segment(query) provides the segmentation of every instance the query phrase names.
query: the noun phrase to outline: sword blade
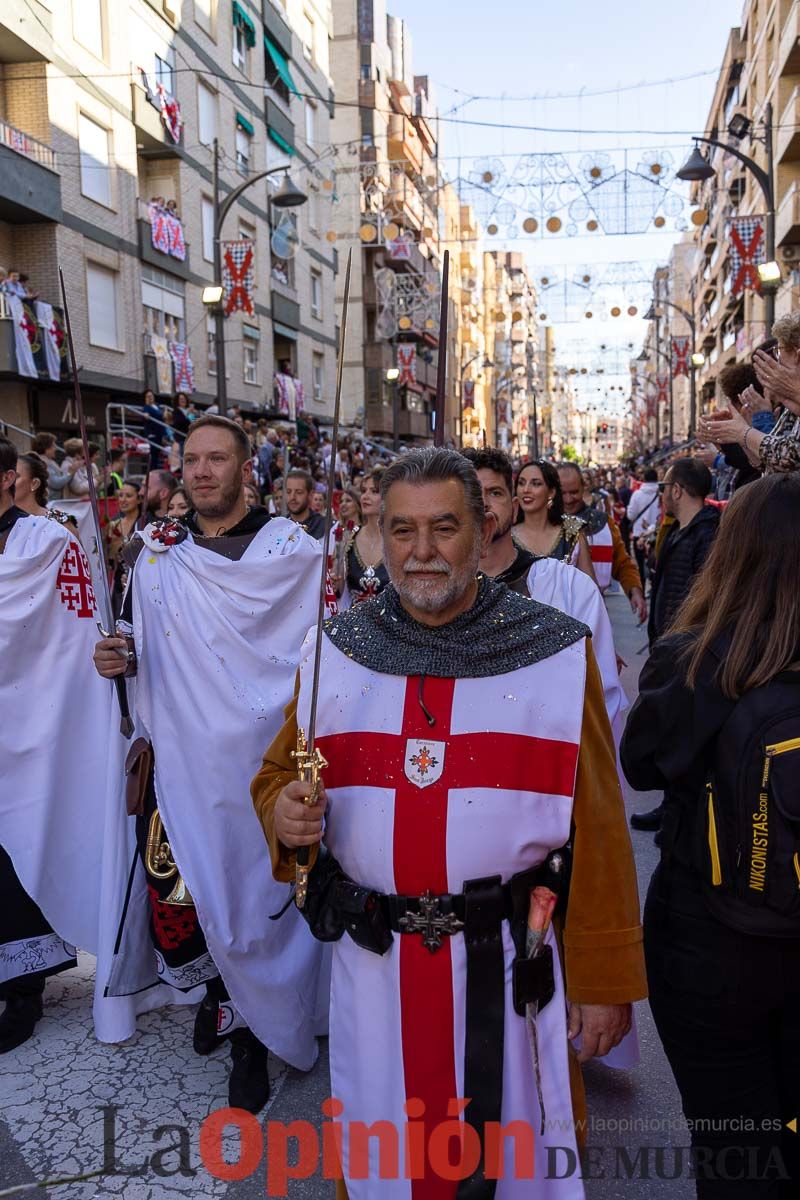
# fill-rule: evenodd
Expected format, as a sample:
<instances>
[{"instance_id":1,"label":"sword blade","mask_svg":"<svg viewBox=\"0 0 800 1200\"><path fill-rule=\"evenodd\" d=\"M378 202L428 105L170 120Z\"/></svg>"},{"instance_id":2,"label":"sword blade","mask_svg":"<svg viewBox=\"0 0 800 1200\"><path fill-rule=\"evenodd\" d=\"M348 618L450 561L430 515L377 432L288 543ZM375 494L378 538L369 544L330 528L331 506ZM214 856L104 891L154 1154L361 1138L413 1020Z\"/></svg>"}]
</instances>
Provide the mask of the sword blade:
<instances>
[{"instance_id":1,"label":"sword blade","mask_svg":"<svg viewBox=\"0 0 800 1200\"><path fill-rule=\"evenodd\" d=\"M328 571L327 567L328 545L332 521L332 500L336 477L336 464L340 418L342 387L352 261L352 248L349 249L346 267L337 369L330 464L328 474L324 532L322 544L323 550L318 607L311 703L308 732L309 751L313 753L315 746L315 733L321 662L321 654L323 633L322 626L324 618Z\"/></svg>"},{"instance_id":2,"label":"sword blade","mask_svg":"<svg viewBox=\"0 0 800 1200\"><path fill-rule=\"evenodd\" d=\"M99 503L90 457L88 435L72 335L63 269L59 266L59 277L74 393L86 468L88 489L100 566L98 586L99 598L105 629L112 636L115 628L110 590L106 571ZM130 714L124 677L116 676L114 680L121 716L120 731L129 739L134 731Z\"/></svg>"},{"instance_id":3,"label":"sword blade","mask_svg":"<svg viewBox=\"0 0 800 1200\"><path fill-rule=\"evenodd\" d=\"M449 304L449 250L445 250L443 258L442 283L437 372L437 385L435 407L434 447L443 447L445 437L445 404L448 324Z\"/></svg>"}]
</instances>

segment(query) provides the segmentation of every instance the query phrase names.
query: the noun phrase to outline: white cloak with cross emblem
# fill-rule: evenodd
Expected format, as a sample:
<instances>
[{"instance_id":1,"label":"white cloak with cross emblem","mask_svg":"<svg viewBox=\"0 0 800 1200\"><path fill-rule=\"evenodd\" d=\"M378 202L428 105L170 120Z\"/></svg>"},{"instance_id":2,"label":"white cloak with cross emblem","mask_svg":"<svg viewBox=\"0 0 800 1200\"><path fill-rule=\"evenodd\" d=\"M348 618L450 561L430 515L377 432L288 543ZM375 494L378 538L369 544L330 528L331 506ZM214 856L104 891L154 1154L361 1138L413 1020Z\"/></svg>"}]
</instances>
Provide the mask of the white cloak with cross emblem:
<instances>
[{"instance_id":1,"label":"white cloak with cross emblem","mask_svg":"<svg viewBox=\"0 0 800 1200\"><path fill-rule=\"evenodd\" d=\"M121 749L122 739L110 731L114 700L111 685L97 675L91 658L97 638L96 604L88 562L80 544L64 526L42 517L30 516L16 520L0 558L0 842L7 851L23 888L36 902L54 931L35 946L0 947L0 981L31 971L51 969L72 956L74 945L96 954L102 932L101 877L108 793L107 774L111 757Z\"/></svg>"},{"instance_id":2,"label":"white cloak with cross emblem","mask_svg":"<svg viewBox=\"0 0 800 1200\"><path fill-rule=\"evenodd\" d=\"M529 666L487 678L447 679L411 677L377 673L342 652L324 637L316 741L329 766L323 772L328 798L325 841L348 875L360 884L386 894L460 893L466 881L500 874L504 881L539 862L569 839L581 726L586 665L585 643L581 640ZM404 1176L402 1165L407 1103L422 1100L427 1133L452 1116L452 1102L464 1095L466 952L463 934L455 933L432 955L417 934L398 934L383 957L361 949L346 935L334 944L330 1025L332 1096L342 1103L344 1173L350 1200L444 1200L455 1195L455 1184L430 1179L417 1185ZM515 1178L514 1139L508 1137L496 1200L580 1200L584 1193L580 1178L544 1180L548 1145L575 1148L569 1081L564 984L555 952L556 993L538 1018L541 1079L549 1129L541 1138L537 1087L525 1021L514 1012L509 984L514 948L506 921L502 930L506 972L502 1123L526 1122L535 1145L535 1176ZM378 1138L370 1141L368 1179L358 1178L352 1153L352 1122L389 1122L400 1138L400 1178L381 1178ZM310 636L304 648L297 722L307 728L314 645Z\"/></svg>"},{"instance_id":3,"label":"white cloak with cross emblem","mask_svg":"<svg viewBox=\"0 0 800 1200\"><path fill-rule=\"evenodd\" d=\"M277 1055L299 1069L309 1070L317 1056L316 1036L327 1028L328 975L326 955L292 904L281 920L270 920L290 899L289 888L273 880L268 854L249 796L250 782L260 764L264 747L281 726L286 698L291 695L305 632L317 615L322 547L286 518L275 518L257 532L239 560L232 560L196 543L191 535L177 544L159 546L145 529L145 544L132 573L134 633L139 668L133 693L137 724L153 745L155 793L174 858L191 894L208 949L237 1009L255 1035ZM157 983L155 950L132 940L129 947L125 940L109 987L118 996L123 973L129 981L140 970L139 988ZM126 918L126 927L135 928L135 915Z\"/></svg>"}]
</instances>

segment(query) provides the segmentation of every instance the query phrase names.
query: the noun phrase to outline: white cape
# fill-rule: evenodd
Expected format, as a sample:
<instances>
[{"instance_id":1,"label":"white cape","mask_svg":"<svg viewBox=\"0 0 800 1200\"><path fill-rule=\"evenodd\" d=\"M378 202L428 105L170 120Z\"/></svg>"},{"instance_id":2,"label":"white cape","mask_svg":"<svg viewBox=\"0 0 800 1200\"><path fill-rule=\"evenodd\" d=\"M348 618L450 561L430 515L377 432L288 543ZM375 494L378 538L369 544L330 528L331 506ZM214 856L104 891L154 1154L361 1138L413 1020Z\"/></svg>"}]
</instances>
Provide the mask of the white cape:
<instances>
[{"instance_id":1,"label":"white cape","mask_svg":"<svg viewBox=\"0 0 800 1200\"><path fill-rule=\"evenodd\" d=\"M235 1005L257 1037L291 1065L308 1070L317 1058L316 1035L326 1028L328 1001L327 958L292 904L280 920L269 919L286 904L291 890L273 880L268 850L250 798L250 785L266 750L283 723L283 709L292 696L304 636L317 617L322 547L286 518L275 518L259 531L239 561L232 561L188 539L167 549L152 539L150 526L132 576L134 633L139 665L135 693L136 718L154 746L156 795L176 862L192 894L210 952Z\"/></svg>"},{"instance_id":2,"label":"white cape","mask_svg":"<svg viewBox=\"0 0 800 1200\"><path fill-rule=\"evenodd\" d=\"M91 658L97 638L95 597L89 580L87 558L70 532L53 520L31 516L19 519L10 532L0 562L0 796L0 840L10 856L21 883L61 938L92 953L98 952L100 916L100 864L103 856L109 750L109 713L114 702L111 685L97 675Z\"/></svg>"},{"instance_id":3,"label":"white cape","mask_svg":"<svg viewBox=\"0 0 800 1200\"><path fill-rule=\"evenodd\" d=\"M592 631L592 644L603 684L604 696L618 757L620 740L625 725L624 714L630 704L620 682L611 623L599 588L586 574L575 567L549 558L542 558L533 563L527 579L528 590L533 599L556 608L585 623ZM640 1059L637 1029L634 1016L632 1029L619 1045L601 1060L605 1065L620 1069L627 1069L637 1065ZM618 758L618 770L623 784Z\"/></svg>"},{"instance_id":4,"label":"white cape","mask_svg":"<svg viewBox=\"0 0 800 1200\"><path fill-rule=\"evenodd\" d=\"M607 710L617 749L624 726L624 714L629 704L619 678L612 626L600 591L597 586L586 574L575 567L549 558L534 561L527 579L528 592L533 599L556 608L591 627L593 648L602 679Z\"/></svg>"}]
</instances>

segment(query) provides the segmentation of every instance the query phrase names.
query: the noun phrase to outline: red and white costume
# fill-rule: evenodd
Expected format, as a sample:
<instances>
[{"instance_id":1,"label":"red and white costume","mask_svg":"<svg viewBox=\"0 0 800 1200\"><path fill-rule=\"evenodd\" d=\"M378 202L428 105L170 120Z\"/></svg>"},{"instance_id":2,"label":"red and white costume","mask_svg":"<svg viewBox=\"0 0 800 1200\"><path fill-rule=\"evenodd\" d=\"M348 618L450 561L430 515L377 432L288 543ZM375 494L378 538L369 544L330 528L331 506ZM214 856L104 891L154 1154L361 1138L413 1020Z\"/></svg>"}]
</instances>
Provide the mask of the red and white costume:
<instances>
[{"instance_id":1,"label":"red and white costume","mask_svg":"<svg viewBox=\"0 0 800 1200\"><path fill-rule=\"evenodd\" d=\"M363 885L386 894L460 893L466 881L501 874L503 881L543 860L569 839L581 727L586 664L585 640L580 640L533 664L487 678L423 677L424 707L420 702L420 676L381 674L355 661L324 637L316 743L329 764L323 773L327 792L326 843L347 874ZM444 1200L455 1196L456 1184L436 1177L413 1181L404 1177L402 1148L408 1100L424 1101L426 1134L449 1118L448 1103L464 1095L466 954L464 936L449 937L433 955L418 936L398 936L383 957L363 950L346 936L334 944L330 1023L332 1095L344 1104L344 1172L350 1200ZM540 1113L525 1021L514 1012L509 986L505 990L502 1122L525 1121L535 1136L535 1177L515 1178L513 1138L506 1139L504 1178L497 1183L496 1200L579 1200L584 1194L581 1179L543 1180L547 1144L575 1147L570 1096L564 986L555 953L556 992L537 1019L542 1085L550 1132L539 1138ZM369 1180L351 1179L348 1128L353 1121L390 1121L400 1133L400 1179L380 1179L376 1138L370 1146ZM308 725L314 642L308 637L301 666L298 725ZM507 921L502 932L507 984L515 952ZM369 1054L354 1054L356 1046L369 1047Z\"/></svg>"}]
</instances>

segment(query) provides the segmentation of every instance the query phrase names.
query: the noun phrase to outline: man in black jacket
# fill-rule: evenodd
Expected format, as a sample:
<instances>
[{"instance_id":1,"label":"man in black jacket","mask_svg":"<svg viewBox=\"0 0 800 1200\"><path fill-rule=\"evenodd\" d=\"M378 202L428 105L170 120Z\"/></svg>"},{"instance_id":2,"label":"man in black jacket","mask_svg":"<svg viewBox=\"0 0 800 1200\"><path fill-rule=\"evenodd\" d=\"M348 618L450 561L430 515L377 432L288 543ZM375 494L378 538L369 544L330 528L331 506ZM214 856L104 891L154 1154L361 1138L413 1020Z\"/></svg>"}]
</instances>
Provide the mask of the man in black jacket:
<instances>
[{"instance_id":1,"label":"man in black jacket","mask_svg":"<svg viewBox=\"0 0 800 1200\"><path fill-rule=\"evenodd\" d=\"M712 477L708 468L698 458L680 458L670 467L665 480L663 496L664 513L676 519L664 538L659 552L651 596L648 634L651 647L668 629L676 613L688 594L695 576L701 570L718 528L719 514L716 508L704 504L712 488ZM641 830L656 830L660 828L663 804L652 810L631 816L631 827Z\"/></svg>"}]
</instances>

